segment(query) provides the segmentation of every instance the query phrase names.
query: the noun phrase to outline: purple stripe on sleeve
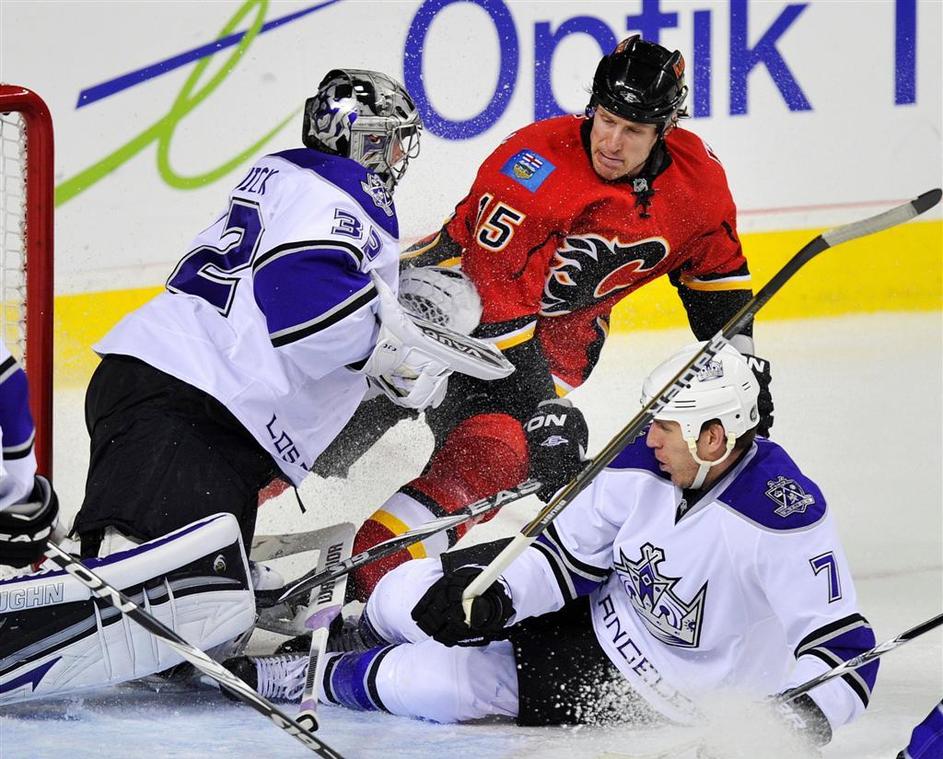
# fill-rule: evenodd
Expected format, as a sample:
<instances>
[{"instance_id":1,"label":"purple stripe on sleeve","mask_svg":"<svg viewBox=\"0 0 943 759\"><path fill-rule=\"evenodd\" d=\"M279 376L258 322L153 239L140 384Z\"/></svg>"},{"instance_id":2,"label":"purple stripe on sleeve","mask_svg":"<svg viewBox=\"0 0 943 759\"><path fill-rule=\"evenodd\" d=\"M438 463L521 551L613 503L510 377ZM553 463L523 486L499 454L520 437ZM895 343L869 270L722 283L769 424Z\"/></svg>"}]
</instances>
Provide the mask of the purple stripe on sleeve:
<instances>
[{"instance_id":1,"label":"purple stripe on sleeve","mask_svg":"<svg viewBox=\"0 0 943 759\"><path fill-rule=\"evenodd\" d=\"M331 311L371 284L370 276L359 270L350 253L338 245L334 247L303 248L284 251L280 256L270 258L254 272L254 298L265 316L269 333L274 334L311 321Z\"/></svg>"}]
</instances>

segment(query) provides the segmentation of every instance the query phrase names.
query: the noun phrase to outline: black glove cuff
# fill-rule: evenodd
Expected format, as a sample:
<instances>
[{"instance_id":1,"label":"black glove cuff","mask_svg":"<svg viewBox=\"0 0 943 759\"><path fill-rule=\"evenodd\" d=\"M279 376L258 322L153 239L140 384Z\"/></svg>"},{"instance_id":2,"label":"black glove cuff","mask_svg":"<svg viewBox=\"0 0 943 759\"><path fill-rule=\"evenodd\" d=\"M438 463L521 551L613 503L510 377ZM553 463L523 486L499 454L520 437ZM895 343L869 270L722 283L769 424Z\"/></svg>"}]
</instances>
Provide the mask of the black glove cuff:
<instances>
[{"instance_id":1,"label":"black glove cuff","mask_svg":"<svg viewBox=\"0 0 943 759\"><path fill-rule=\"evenodd\" d=\"M7 511L0 512L0 563L19 568L24 567L41 559L46 551L46 543L58 521L59 506L57 497L48 480L37 474L29 503L36 505L36 511L28 516Z\"/></svg>"},{"instance_id":2,"label":"black glove cuff","mask_svg":"<svg viewBox=\"0 0 943 759\"><path fill-rule=\"evenodd\" d=\"M828 719L808 693L801 695L790 701L779 705L779 710L784 720L797 732L812 744L819 747L828 744L832 737L832 730Z\"/></svg>"}]
</instances>

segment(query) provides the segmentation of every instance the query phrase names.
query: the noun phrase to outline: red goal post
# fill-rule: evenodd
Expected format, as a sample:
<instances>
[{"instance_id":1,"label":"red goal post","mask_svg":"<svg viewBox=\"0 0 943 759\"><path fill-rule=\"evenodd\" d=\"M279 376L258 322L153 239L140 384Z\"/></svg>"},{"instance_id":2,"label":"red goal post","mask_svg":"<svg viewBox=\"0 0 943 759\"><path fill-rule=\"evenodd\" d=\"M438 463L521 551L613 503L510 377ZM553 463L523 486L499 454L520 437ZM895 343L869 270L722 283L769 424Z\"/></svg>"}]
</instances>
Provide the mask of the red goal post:
<instances>
[{"instance_id":1,"label":"red goal post","mask_svg":"<svg viewBox=\"0 0 943 759\"><path fill-rule=\"evenodd\" d=\"M39 471L49 477L52 473L53 304L54 300L53 276L54 152L53 128L49 109L37 94L23 87L0 83L0 336L17 359L21 361L28 377L32 411L36 427L35 449Z\"/></svg>"}]
</instances>

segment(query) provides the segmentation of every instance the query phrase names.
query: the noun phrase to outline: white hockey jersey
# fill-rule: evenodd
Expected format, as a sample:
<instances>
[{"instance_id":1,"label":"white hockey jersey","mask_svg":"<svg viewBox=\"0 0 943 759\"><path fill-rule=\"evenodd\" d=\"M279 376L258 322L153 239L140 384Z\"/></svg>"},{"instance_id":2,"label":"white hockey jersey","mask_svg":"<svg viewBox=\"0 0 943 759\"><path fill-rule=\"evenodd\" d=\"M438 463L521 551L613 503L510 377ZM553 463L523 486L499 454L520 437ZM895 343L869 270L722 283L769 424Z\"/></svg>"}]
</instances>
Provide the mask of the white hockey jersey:
<instances>
[{"instance_id":1,"label":"white hockey jersey","mask_svg":"<svg viewBox=\"0 0 943 759\"><path fill-rule=\"evenodd\" d=\"M34 445L35 433L33 420L28 405L28 388L26 375L4 343L0 340L0 512L11 505L24 502L33 492L36 463Z\"/></svg>"},{"instance_id":2,"label":"white hockey jersey","mask_svg":"<svg viewBox=\"0 0 943 759\"><path fill-rule=\"evenodd\" d=\"M285 474L298 485L316 458L348 421L366 390L366 378L347 366L366 360L375 343L378 327L375 315L377 296L369 273L374 270L396 292L398 285L398 224L392 198L376 175L349 159L302 148L264 156L231 193L228 208L214 224L199 234L166 283L168 290L123 319L94 348L100 354L129 354L208 393L223 403L273 456Z\"/></svg>"},{"instance_id":3,"label":"white hockey jersey","mask_svg":"<svg viewBox=\"0 0 943 759\"><path fill-rule=\"evenodd\" d=\"M594 630L601 646L638 693L667 718L689 722L697 702L712 690L729 689L766 696L799 684L874 646L874 634L857 607L854 585L838 535L821 492L777 444L760 438L741 460L689 509L641 436L609 466L504 573L518 610L514 621L560 608L566 600L590 593ZM855 718L866 708L877 673L877 661L809 692L834 728Z\"/></svg>"}]
</instances>

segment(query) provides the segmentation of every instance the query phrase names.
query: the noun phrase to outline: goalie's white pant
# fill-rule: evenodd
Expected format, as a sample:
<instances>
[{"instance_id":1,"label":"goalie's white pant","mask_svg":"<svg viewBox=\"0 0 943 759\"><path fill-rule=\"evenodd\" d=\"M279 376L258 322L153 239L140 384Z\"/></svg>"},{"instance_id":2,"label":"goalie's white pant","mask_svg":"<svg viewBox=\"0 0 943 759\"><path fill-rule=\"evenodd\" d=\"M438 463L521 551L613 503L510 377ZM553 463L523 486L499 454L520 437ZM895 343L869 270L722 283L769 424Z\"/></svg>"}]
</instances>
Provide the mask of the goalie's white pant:
<instances>
[{"instance_id":1,"label":"goalie's white pant","mask_svg":"<svg viewBox=\"0 0 943 759\"><path fill-rule=\"evenodd\" d=\"M181 662L182 658L108 603L92 598L89 589L61 569L0 581L0 704L62 694L119 683L159 672ZM256 609L238 522L231 514L216 514L134 549L86 562L89 567L191 643L204 650L230 641L253 627Z\"/></svg>"},{"instance_id":2,"label":"goalie's white pant","mask_svg":"<svg viewBox=\"0 0 943 759\"><path fill-rule=\"evenodd\" d=\"M515 659L510 641L498 641L483 647L446 647L429 639L411 619L411 609L430 585L443 575L438 558L408 561L383 577L368 602L366 612L376 632L395 645L372 649L366 652L333 656L327 665L321 693L321 701L359 709L380 709L397 715L423 718L445 723L471 720L491 716L516 717L518 712L518 683Z\"/></svg>"}]
</instances>

